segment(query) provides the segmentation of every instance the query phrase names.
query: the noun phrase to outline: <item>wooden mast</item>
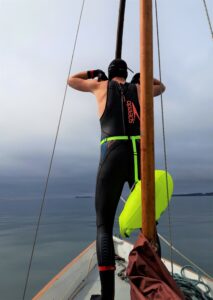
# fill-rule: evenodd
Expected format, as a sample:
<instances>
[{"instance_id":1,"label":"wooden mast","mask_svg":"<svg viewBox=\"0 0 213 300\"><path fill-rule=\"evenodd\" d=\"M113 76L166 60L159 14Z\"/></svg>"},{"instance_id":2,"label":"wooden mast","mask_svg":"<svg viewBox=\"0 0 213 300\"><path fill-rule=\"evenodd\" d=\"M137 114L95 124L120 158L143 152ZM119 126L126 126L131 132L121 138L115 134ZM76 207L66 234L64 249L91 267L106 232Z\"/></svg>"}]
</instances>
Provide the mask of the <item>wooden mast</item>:
<instances>
[{"instance_id":1,"label":"wooden mast","mask_svg":"<svg viewBox=\"0 0 213 300\"><path fill-rule=\"evenodd\" d=\"M153 102L153 44L152 21L152 0L140 0L140 82L141 92L140 90L141 106L141 131L142 135L141 144L141 157L142 189L143 193L142 208L143 213L142 218L143 222L142 223L143 233L148 240L155 243L156 237L155 212L155 197L154 174L154 125ZM126 0L120 0L119 14L118 19L117 34L115 58L121 58L122 52L122 43L124 19Z\"/></svg>"},{"instance_id":2,"label":"wooden mast","mask_svg":"<svg viewBox=\"0 0 213 300\"><path fill-rule=\"evenodd\" d=\"M155 211L155 201L154 166L154 124L153 101L153 52L152 7L152 0L140 0L140 79L141 119L141 156L142 192L142 225L143 233L150 242L155 244L156 238Z\"/></svg>"},{"instance_id":3,"label":"wooden mast","mask_svg":"<svg viewBox=\"0 0 213 300\"><path fill-rule=\"evenodd\" d=\"M117 33L116 47L115 58L121 58L122 50L122 44L123 32L124 18L125 10L126 0L120 0L119 14L118 18Z\"/></svg>"}]
</instances>

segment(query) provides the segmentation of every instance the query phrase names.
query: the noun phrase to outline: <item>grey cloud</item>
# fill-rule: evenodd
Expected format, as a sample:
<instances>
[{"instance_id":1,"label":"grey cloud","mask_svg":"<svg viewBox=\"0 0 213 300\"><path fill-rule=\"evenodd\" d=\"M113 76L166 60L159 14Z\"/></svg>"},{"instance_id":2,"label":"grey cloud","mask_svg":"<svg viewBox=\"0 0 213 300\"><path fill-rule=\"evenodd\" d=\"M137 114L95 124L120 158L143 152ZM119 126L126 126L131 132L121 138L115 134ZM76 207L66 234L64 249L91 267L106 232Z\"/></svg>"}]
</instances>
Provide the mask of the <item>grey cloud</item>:
<instances>
[{"instance_id":1,"label":"grey cloud","mask_svg":"<svg viewBox=\"0 0 213 300\"><path fill-rule=\"evenodd\" d=\"M0 84L2 104L0 114L0 139L1 158L0 162L1 176L42 176L46 173L56 131L66 80L80 9L80 3L65 1L63 5L55 0L49 8L46 2L38 1L29 5L26 1L5 3L1 12L1 21L7 31L0 30L2 55L0 63L3 68ZM200 182L211 190L213 144L212 139L212 113L213 109L212 92L212 42L209 36L207 21L202 6L195 4L193 0L176 2L166 1L159 3L159 14L161 45L162 75L167 88L164 95L167 147L169 164L179 190L199 188ZM75 91L68 88L64 112L53 167L53 174L57 177L88 178L90 173L95 175L99 157L99 146L100 132L96 104L92 95ZM106 71L108 63L114 56L118 2L109 4L102 1L91 0L91 6L86 3L71 73L95 67L102 68ZM128 5L124 34L123 55L133 70L138 71L139 62L138 23L138 1L132 1ZM156 165L162 168L162 132L160 118L160 101L155 99L156 119ZM155 56L154 72L158 78L156 47ZM95 4L98 15L93 8ZM210 12L213 6L209 3ZM188 11L193 7L191 11L189 18Z\"/></svg>"}]
</instances>

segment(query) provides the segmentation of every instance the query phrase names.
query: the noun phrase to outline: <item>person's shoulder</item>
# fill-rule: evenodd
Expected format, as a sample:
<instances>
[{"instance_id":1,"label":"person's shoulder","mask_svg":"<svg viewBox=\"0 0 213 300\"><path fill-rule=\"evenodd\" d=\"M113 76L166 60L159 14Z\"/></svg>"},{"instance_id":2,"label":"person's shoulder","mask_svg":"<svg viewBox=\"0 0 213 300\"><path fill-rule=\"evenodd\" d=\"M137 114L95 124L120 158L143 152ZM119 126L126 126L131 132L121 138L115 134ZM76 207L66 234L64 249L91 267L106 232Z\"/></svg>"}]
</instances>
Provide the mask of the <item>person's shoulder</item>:
<instances>
[{"instance_id":1,"label":"person's shoulder","mask_svg":"<svg viewBox=\"0 0 213 300\"><path fill-rule=\"evenodd\" d=\"M106 89L107 91L108 85L108 80L100 81L95 80L96 82L94 83L92 92L95 94L99 94L101 91L101 93L105 91Z\"/></svg>"},{"instance_id":2,"label":"person's shoulder","mask_svg":"<svg viewBox=\"0 0 213 300\"><path fill-rule=\"evenodd\" d=\"M103 80L105 81L97 81L97 86L100 88L107 88L107 87L109 83L109 81L107 80Z\"/></svg>"}]
</instances>

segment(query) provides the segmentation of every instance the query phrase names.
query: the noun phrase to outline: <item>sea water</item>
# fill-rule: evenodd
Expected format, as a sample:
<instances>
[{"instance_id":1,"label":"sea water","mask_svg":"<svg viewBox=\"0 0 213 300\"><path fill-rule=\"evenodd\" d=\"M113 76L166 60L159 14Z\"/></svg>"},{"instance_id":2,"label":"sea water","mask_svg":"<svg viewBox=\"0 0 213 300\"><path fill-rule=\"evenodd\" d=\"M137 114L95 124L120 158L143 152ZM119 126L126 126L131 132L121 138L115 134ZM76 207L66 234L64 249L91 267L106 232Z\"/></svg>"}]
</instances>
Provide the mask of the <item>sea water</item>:
<instances>
[{"instance_id":1,"label":"sea water","mask_svg":"<svg viewBox=\"0 0 213 300\"><path fill-rule=\"evenodd\" d=\"M83 195L78 196L74 195L70 196L66 196L57 197L47 197L45 204L40 226L31 269L30 274L26 297L25 299L30 299L55 275L87 246L94 240L96 235L95 222L94 197ZM24 199L0 199L0 299L9 300L21 300L27 272L35 231L41 199L35 199L28 198ZM170 240L170 236L169 223L171 227L171 233L173 244L176 248L211 275L213 275L213 202L213 197L209 196L195 197L173 197L170 209L170 222L167 211L161 218L158 227L159 233ZM169 257L171 252L162 244L163 256ZM118 222L116 216L114 233L119 235ZM174 260L186 265L186 262L182 261L174 255ZM117 216L123 207L123 203L120 201Z\"/></svg>"}]
</instances>

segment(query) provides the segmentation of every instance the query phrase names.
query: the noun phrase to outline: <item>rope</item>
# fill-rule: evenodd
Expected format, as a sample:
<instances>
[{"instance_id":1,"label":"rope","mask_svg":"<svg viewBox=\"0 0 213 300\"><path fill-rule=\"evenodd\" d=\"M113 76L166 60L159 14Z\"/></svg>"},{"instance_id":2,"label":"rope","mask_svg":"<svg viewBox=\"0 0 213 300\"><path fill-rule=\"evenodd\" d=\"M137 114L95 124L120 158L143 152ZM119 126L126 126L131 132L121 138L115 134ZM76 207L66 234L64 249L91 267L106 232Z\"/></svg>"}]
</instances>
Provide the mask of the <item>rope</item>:
<instances>
[{"instance_id":1,"label":"rope","mask_svg":"<svg viewBox=\"0 0 213 300\"><path fill-rule=\"evenodd\" d=\"M160 96L161 98L161 111L162 123L163 139L164 159L166 175L166 187L167 193L168 213L169 231L170 243L171 247L170 248L170 256L172 275L173 273L173 259L172 244L173 246L172 237L172 232L171 215L171 211L169 199L168 179L167 170L168 170L167 161L166 145L165 128L164 114L163 97L162 92ZM156 23L157 36L158 54L159 70L160 82L162 82L162 71L161 64L160 45L159 28L158 11L157 0L155 0Z\"/></svg>"},{"instance_id":2,"label":"rope","mask_svg":"<svg viewBox=\"0 0 213 300\"><path fill-rule=\"evenodd\" d=\"M207 5L206 2L206 0L203 0L203 2L206 14L209 26L212 38L213 40L213 31L210 18Z\"/></svg>"},{"instance_id":3,"label":"rope","mask_svg":"<svg viewBox=\"0 0 213 300\"><path fill-rule=\"evenodd\" d=\"M129 279L127 275L126 276L126 271L127 267L126 266L125 259L117 255L115 255L116 266L117 265L119 267L121 267L121 269L117 274L118 277L122 280L128 283L129 283Z\"/></svg>"},{"instance_id":4,"label":"rope","mask_svg":"<svg viewBox=\"0 0 213 300\"><path fill-rule=\"evenodd\" d=\"M56 133L54 141L54 144L51 156L48 172L47 176L44 190L40 209L37 223L36 228L33 244L29 263L24 289L23 296L23 300L25 299L26 292L28 284L30 272L31 269L34 252L37 239L38 233L39 228L42 214L46 196L49 180L50 175L52 167L53 160L58 137L64 108L66 96L68 86L66 82L65 92L64 93L62 105L60 114ZM79 19L75 40L72 54L67 80L69 77L72 66L77 40L80 27L83 10L84 6L85 0L83 0Z\"/></svg>"},{"instance_id":5,"label":"rope","mask_svg":"<svg viewBox=\"0 0 213 300\"><path fill-rule=\"evenodd\" d=\"M180 270L181 275L177 274L174 274L173 277L180 289L183 293L185 297L186 300L212 300L213 298L212 298L207 294L209 294L211 290L209 286L205 283L202 281L201 276L192 266L185 266ZM188 269L198 274L198 280L187 278L184 271ZM203 289L200 289L202 285Z\"/></svg>"}]
</instances>

